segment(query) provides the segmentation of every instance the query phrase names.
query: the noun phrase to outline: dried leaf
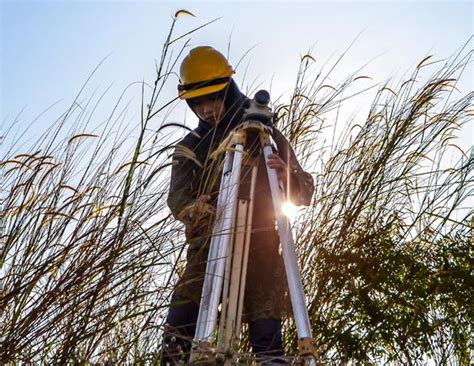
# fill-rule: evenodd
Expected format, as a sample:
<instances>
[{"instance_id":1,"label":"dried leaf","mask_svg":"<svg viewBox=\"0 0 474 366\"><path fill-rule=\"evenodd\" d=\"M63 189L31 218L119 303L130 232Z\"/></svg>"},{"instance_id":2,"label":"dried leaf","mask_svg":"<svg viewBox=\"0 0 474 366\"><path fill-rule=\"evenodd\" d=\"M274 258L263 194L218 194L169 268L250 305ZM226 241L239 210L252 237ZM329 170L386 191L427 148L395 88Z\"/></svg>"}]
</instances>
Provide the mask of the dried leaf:
<instances>
[{"instance_id":1,"label":"dried leaf","mask_svg":"<svg viewBox=\"0 0 474 366\"><path fill-rule=\"evenodd\" d=\"M67 219L72 220L76 221L78 220L71 215L70 215L56 211L47 211L46 210L45 215L52 216L59 216L65 218L69 218Z\"/></svg>"},{"instance_id":2,"label":"dried leaf","mask_svg":"<svg viewBox=\"0 0 474 366\"><path fill-rule=\"evenodd\" d=\"M397 92L396 94L391 88L387 87L383 87L380 91L382 91L386 90L390 92L395 96L397 96Z\"/></svg>"},{"instance_id":3,"label":"dried leaf","mask_svg":"<svg viewBox=\"0 0 474 366\"><path fill-rule=\"evenodd\" d=\"M163 129L169 127L177 127L185 129L194 135L199 138L201 138L201 136L196 132L194 130L183 124L174 122L170 122L172 123L167 123L160 126L160 127L157 131L157 133L161 131Z\"/></svg>"},{"instance_id":4,"label":"dried leaf","mask_svg":"<svg viewBox=\"0 0 474 366\"><path fill-rule=\"evenodd\" d=\"M372 80L372 78L368 76L359 76L353 79L353 81L354 81L362 79L368 79Z\"/></svg>"},{"instance_id":5,"label":"dried leaf","mask_svg":"<svg viewBox=\"0 0 474 366\"><path fill-rule=\"evenodd\" d=\"M462 154L463 158L468 159L467 155L466 154L463 150L463 149L458 146L458 145L451 143L446 146L448 146L452 147L458 150Z\"/></svg>"},{"instance_id":6,"label":"dried leaf","mask_svg":"<svg viewBox=\"0 0 474 366\"><path fill-rule=\"evenodd\" d=\"M14 167L10 169L7 171L5 171L3 175L4 177L5 178L17 170L21 168L17 166L18 167Z\"/></svg>"},{"instance_id":7,"label":"dried leaf","mask_svg":"<svg viewBox=\"0 0 474 366\"><path fill-rule=\"evenodd\" d=\"M174 18L176 19L181 16L186 15L188 15L194 17L196 16L192 13L186 10L182 9L180 10L179 10L175 13Z\"/></svg>"},{"instance_id":8,"label":"dried leaf","mask_svg":"<svg viewBox=\"0 0 474 366\"><path fill-rule=\"evenodd\" d=\"M67 189L73 191L75 193L79 192L77 190L77 189L74 188L74 187L67 185L59 185L58 188L61 189Z\"/></svg>"},{"instance_id":9,"label":"dried leaf","mask_svg":"<svg viewBox=\"0 0 474 366\"><path fill-rule=\"evenodd\" d=\"M7 161L0 162L0 168L1 168L9 164L14 164L22 166L20 167L25 167L31 170L32 170L32 168L24 162L17 160L5 160Z\"/></svg>"},{"instance_id":10,"label":"dried leaf","mask_svg":"<svg viewBox=\"0 0 474 366\"><path fill-rule=\"evenodd\" d=\"M82 138L94 137L98 137L98 135L90 134L79 134L72 137L68 140L68 144L72 143L74 140Z\"/></svg>"},{"instance_id":11,"label":"dried leaf","mask_svg":"<svg viewBox=\"0 0 474 366\"><path fill-rule=\"evenodd\" d=\"M110 211L110 210L114 211L118 211L120 208L120 204L115 204L117 205L108 205L99 207L93 210L91 216L96 217L97 217L104 211Z\"/></svg>"},{"instance_id":12,"label":"dried leaf","mask_svg":"<svg viewBox=\"0 0 474 366\"><path fill-rule=\"evenodd\" d=\"M147 178L144 184L145 189L149 184L155 175L169 166L174 165L173 160L171 163L167 163L160 166L151 172L151 173ZM111 199L113 197L112 195Z\"/></svg>"},{"instance_id":13,"label":"dried leaf","mask_svg":"<svg viewBox=\"0 0 474 366\"><path fill-rule=\"evenodd\" d=\"M305 61L305 59L308 63L311 59L311 61L316 62L315 58L313 57L309 54L306 54L301 58L301 62Z\"/></svg>"},{"instance_id":14,"label":"dried leaf","mask_svg":"<svg viewBox=\"0 0 474 366\"><path fill-rule=\"evenodd\" d=\"M302 99L304 99L310 102L311 102L311 99L307 96L303 94L299 93L298 93L294 95L293 95L291 103L295 103L294 101L299 98Z\"/></svg>"},{"instance_id":15,"label":"dried leaf","mask_svg":"<svg viewBox=\"0 0 474 366\"><path fill-rule=\"evenodd\" d=\"M176 145L174 153L174 158L179 158L184 157L182 158L188 159L192 161L202 168L202 164L201 163L196 157L195 153L190 149L184 146L180 145Z\"/></svg>"},{"instance_id":16,"label":"dried leaf","mask_svg":"<svg viewBox=\"0 0 474 366\"><path fill-rule=\"evenodd\" d=\"M409 79L405 81L401 84L400 89L402 89L405 85L409 83L413 83L416 82L416 79Z\"/></svg>"},{"instance_id":17,"label":"dried leaf","mask_svg":"<svg viewBox=\"0 0 474 366\"><path fill-rule=\"evenodd\" d=\"M430 56L425 57L417 66L416 68L418 69L422 67L424 63L432 57L432 55L428 55Z\"/></svg>"},{"instance_id":18,"label":"dried leaf","mask_svg":"<svg viewBox=\"0 0 474 366\"><path fill-rule=\"evenodd\" d=\"M36 166L42 166L46 165L53 166L55 168L63 164L59 163L56 163L45 161L44 161L40 163Z\"/></svg>"},{"instance_id":19,"label":"dried leaf","mask_svg":"<svg viewBox=\"0 0 474 366\"><path fill-rule=\"evenodd\" d=\"M49 175L53 172L53 170L57 168L60 164L56 164L48 163L47 164L52 164L53 166L45 172L43 176L40 180L38 184L39 187L41 188ZM46 162L44 163L45 165L46 163ZM41 166L43 164L42 162Z\"/></svg>"},{"instance_id":20,"label":"dried leaf","mask_svg":"<svg viewBox=\"0 0 474 366\"><path fill-rule=\"evenodd\" d=\"M35 158L35 155L31 154L19 154L17 155L13 158L17 159L25 157L28 158Z\"/></svg>"},{"instance_id":21,"label":"dried leaf","mask_svg":"<svg viewBox=\"0 0 474 366\"><path fill-rule=\"evenodd\" d=\"M95 205L91 202L90 202L79 206L75 209L73 214L75 214L79 211L85 208L92 206L93 206Z\"/></svg>"},{"instance_id":22,"label":"dried leaf","mask_svg":"<svg viewBox=\"0 0 474 366\"><path fill-rule=\"evenodd\" d=\"M337 89L330 85L326 84L324 85L323 85L319 88L320 90L324 88L329 88L335 91L337 90Z\"/></svg>"},{"instance_id":23,"label":"dried leaf","mask_svg":"<svg viewBox=\"0 0 474 366\"><path fill-rule=\"evenodd\" d=\"M452 140L457 140L457 137L455 136L449 136L445 138L441 141L441 146L447 146L451 139Z\"/></svg>"},{"instance_id":24,"label":"dried leaf","mask_svg":"<svg viewBox=\"0 0 474 366\"><path fill-rule=\"evenodd\" d=\"M132 166L130 165L134 164L136 168L137 167L140 165L149 165L149 163L147 163L144 161L130 161L132 162L128 162L122 165L116 170L114 174L117 174L122 170L127 167Z\"/></svg>"}]
</instances>

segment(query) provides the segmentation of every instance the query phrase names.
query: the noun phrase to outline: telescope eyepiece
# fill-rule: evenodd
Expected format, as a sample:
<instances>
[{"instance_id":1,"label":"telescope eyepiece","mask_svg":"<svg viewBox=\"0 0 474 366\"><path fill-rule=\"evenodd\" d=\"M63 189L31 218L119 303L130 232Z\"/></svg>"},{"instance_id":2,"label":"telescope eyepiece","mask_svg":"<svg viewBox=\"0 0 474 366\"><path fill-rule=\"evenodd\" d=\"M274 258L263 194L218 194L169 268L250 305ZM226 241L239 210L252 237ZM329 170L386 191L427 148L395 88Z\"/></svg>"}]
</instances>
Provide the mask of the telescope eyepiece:
<instances>
[{"instance_id":1,"label":"telescope eyepiece","mask_svg":"<svg viewBox=\"0 0 474 366\"><path fill-rule=\"evenodd\" d=\"M270 95L268 91L262 89L257 92L254 97L255 102L259 105L262 106L268 105L270 101Z\"/></svg>"},{"instance_id":2,"label":"telescope eyepiece","mask_svg":"<svg viewBox=\"0 0 474 366\"><path fill-rule=\"evenodd\" d=\"M266 126L271 127L273 121L274 115L271 111L269 106L270 100L270 95L268 91L264 90L259 90L254 96L254 98L248 101L245 105L245 109L242 121L244 122L248 121L259 122Z\"/></svg>"}]
</instances>

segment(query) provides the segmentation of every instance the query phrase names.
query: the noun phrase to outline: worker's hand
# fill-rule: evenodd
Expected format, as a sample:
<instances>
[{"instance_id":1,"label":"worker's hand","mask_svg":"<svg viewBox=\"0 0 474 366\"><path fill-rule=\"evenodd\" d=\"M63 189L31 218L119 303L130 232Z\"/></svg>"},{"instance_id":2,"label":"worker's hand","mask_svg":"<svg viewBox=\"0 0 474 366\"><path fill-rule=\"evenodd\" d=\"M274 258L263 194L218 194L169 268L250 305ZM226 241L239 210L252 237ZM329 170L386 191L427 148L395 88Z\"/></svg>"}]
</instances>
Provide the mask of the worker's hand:
<instances>
[{"instance_id":1,"label":"worker's hand","mask_svg":"<svg viewBox=\"0 0 474 366\"><path fill-rule=\"evenodd\" d=\"M199 220L205 217L211 216L215 214L215 208L210 204L209 203L210 197L211 199L210 195L204 195L204 194L199 196L194 204L193 209L191 213L193 219Z\"/></svg>"},{"instance_id":2,"label":"worker's hand","mask_svg":"<svg viewBox=\"0 0 474 366\"><path fill-rule=\"evenodd\" d=\"M200 195L193 204L186 207L181 213L179 219L185 224L185 228L186 236L189 239L194 238L195 234L200 232L203 228L210 227L214 218L215 212L215 208L209 203L210 197L209 195Z\"/></svg>"},{"instance_id":3,"label":"worker's hand","mask_svg":"<svg viewBox=\"0 0 474 366\"><path fill-rule=\"evenodd\" d=\"M285 184L287 183L288 177L288 166L286 162L278 155L273 153L268 156L267 166L270 168L278 170L277 171L277 176L279 180Z\"/></svg>"},{"instance_id":4,"label":"worker's hand","mask_svg":"<svg viewBox=\"0 0 474 366\"><path fill-rule=\"evenodd\" d=\"M184 208L179 215L179 219L183 222L189 224L193 223L195 224L204 219L215 214L215 208L209 203L210 197L209 195L200 195L194 203Z\"/></svg>"}]
</instances>

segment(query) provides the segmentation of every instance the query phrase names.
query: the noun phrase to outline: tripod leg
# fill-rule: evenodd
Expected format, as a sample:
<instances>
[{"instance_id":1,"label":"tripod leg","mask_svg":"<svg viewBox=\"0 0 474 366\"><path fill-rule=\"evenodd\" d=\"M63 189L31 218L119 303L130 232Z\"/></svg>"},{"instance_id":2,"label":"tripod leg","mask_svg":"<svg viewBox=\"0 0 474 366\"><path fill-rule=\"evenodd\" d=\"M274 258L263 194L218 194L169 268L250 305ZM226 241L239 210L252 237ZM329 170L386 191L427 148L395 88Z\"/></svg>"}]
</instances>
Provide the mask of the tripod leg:
<instances>
[{"instance_id":1,"label":"tripod leg","mask_svg":"<svg viewBox=\"0 0 474 366\"><path fill-rule=\"evenodd\" d=\"M216 212L216 220L211 241L200 305L196 329L195 340L198 344L198 346L204 344L208 345L212 342L217 321L217 314L221 293L228 247L232 236L236 205L242 158L243 145L237 144L234 152L227 152L225 160ZM199 357L199 351L193 353L191 358Z\"/></svg>"},{"instance_id":2,"label":"tripod leg","mask_svg":"<svg viewBox=\"0 0 474 366\"><path fill-rule=\"evenodd\" d=\"M278 231L281 243L282 251L288 283L292 306L298 335L300 342L300 352L303 356L315 353L314 343L312 337L309 317L306 305L304 292L298 266L294 242L289 221L282 211L282 206L285 200L284 193L280 188L278 178L275 170L267 167L267 170L272 197L275 216L277 221ZM273 153L272 146L266 145L263 149L266 163L268 163L268 156ZM310 358L313 360L308 360L309 364L315 362L314 358Z\"/></svg>"},{"instance_id":3,"label":"tripod leg","mask_svg":"<svg viewBox=\"0 0 474 366\"><path fill-rule=\"evenodd\" d=\"M239 292L239 302L237 310L237 324L236 327L239 332L241 328L241 324L244 302L244 298L246 282L248 261L248 257L252 227L254 207L254 203L255 191L257 176L258 167L256 164L252 169L251 176L249 194L249 201L248 213L246 218L245 237L245 246L244 257L242 262L242 266L243 280L240 285Z\"/></svg>"},{"instance_id":4,"label":"tripod leg","mask_svg":"<svg viewBox=\"0 0 474 366\"><path fill-rule=\"evenodd\" d=\"M257 167L255 163L252 165L244 165L242 169L238 198L238 204L235 225L235 232L230 250L226 267L226 275L224 285L223 301L218 338L218 352L223 353L232 354L235 344L238 340L240 334L247 270L248 256L251 230L253 206L253 201L257 172Z\"/></svg>"}]
</instances>

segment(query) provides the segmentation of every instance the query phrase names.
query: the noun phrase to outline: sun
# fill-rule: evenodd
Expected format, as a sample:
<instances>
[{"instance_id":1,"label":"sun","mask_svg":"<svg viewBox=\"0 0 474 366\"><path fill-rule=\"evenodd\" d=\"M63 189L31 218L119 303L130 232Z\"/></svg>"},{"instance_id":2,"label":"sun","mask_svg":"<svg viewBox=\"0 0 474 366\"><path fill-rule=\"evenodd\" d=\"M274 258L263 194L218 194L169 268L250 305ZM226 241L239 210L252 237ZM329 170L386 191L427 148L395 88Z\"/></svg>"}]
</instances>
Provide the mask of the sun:
<instances>
[{"instance_id":1,"label":"sun","mask_svg":"<svg viewBox=\"0 0 474 366\"><path fill-rule=\"evenodd\" d=\"M289 201L287 201L283 203L282 208L283 213L293 222L295 220L297 213L297 206L296 206Z\"/></svg>"}]
</instances>

